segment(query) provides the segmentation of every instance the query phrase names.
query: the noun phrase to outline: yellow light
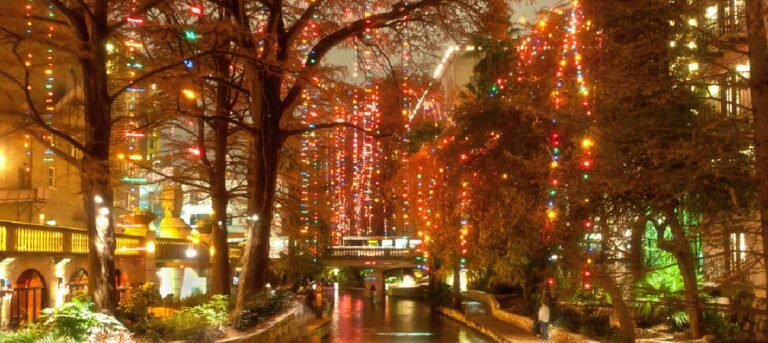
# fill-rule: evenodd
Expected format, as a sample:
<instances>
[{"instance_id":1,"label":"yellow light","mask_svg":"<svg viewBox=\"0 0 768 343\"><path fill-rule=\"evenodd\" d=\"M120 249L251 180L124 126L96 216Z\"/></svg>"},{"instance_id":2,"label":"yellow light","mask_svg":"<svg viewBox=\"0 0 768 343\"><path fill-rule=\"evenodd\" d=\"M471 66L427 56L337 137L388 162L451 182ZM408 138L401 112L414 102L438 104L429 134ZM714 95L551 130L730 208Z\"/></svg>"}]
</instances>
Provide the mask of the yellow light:
<instances>
[{"instance_id":1,"label":"yellow light","mask_svg":"<svg viewBox=\"0 0 768 343\"><path fill-rule=\"evenodd\" d=\"M210 247L209 252L210 256L214 256L215 252L215 251L214 247Z\"/></svg>"},{"instance_id":2,"label":"yellow light","mask_svg":"<svg viewBox=\"0 0 768 343\"><path fill-rule=\"evenodd\" d=\"M146 245L146 251L150 253L154 253L156 250L156 245L154 241L149 241Z\"/></svg>"},{"instance_id":3,"label":"yellow light","mask_svg":"<svg viewBox=\"0 0 768 343\"><path fill-rule=\"evenodd\" d=\"M182 93L187 99L192 100L196 99L197 95L193 90L188 89L184 89L183 88Z\"/></svg>"},{"instance_id":4,"label":"yellow light","mask_svg":"<svg viewBox=\"0 0 768 343\"><path fill-rule=\"evenodd\" d=\"M591 148L593 145L594 144L592 140L588 138L586 138L582 140L582 147L586 149Z\"/></svg>"},{"instance_id":5,"label":"yellow light","mask_svg":"<svg viewBox=\"0 0 768 343\"><path fill-rule=\"evenodd\" d=\"M552 209L548 209L546 212L547 217L549 220L553 220L557 217L557 213L556 211Z\"/></svg>"},{"instance_id":6,"label":"yellow light","mask_svg":"<svg viewBox=\"0 0 768 343\"><path fill-rule=\"evenodd\" d=\"M0 170L6 169L5 168L7 161L7 160L4 154L2 153L0 153Z\"/></svg>"},{"instance_id":7,"label":"yellow light","mask_svg":"<svg viewBox=\"0 0 768 343\"><path fill-rule=\"evenodd\" d=\"M118 159L124 159L125 157L125 155L121 153L117 155Z\"/></svg>"},{"instance_id":8,"label":"yellow light","mask_svg":"<svg viewBox=\"0 0 768 343\"><path fill-rule=\"evenodd\" d=\"M558 163L557 161L553 161L550 163L550 167L552 168L556 168L558 167Z\"/></svg>"},{"instance_id":9,"label":"yellow light","mask_svg":"<svg viewBox=\"0 0 768 343\"><path fill-rule=\"evenodd\" d=\"M132 160L139 161L143 159L142 155L138 154L133 154L129 156L129 159Z\"/></svg>"},{"instance_id":10,"label":"yellow light","mask_svg":"<svg viewBox=\"0 0 768 343\"><path fill-rule=\"evenodd\" d=\"M719 85L710 85L707 87L710 94L710 96L717 96L719 93Z\"/></svg>"},{"instance_id":11,"label":"yellow light","mask_svg":"<svg viewBox=\"0 0 768 343\"><path fill-rule=\"evenodd\" d=\"M503 180L504 179L507 179L508 177L508 173L507 175L506 173L502 175Z\"/></svg>"},{"instance_id":12,"label":"yellow light","mask_svg":"<svg viewBox=\"0 0 768 343\"><path fill-rule=\"evenodd\" d=\"M699 70L699 64L695 62L688 64L688 69L690 72L694 72Z\"/></svg>"}]
</instances>

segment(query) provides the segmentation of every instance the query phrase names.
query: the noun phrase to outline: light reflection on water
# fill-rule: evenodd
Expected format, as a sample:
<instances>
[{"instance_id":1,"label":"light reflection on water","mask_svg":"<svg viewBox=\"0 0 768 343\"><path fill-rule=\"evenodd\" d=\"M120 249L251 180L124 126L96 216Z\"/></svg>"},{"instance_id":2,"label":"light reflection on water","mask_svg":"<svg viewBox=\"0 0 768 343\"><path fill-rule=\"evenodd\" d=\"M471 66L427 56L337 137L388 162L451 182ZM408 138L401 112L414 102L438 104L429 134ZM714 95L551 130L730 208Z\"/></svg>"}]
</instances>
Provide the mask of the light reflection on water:
<instances>
[{"instance_id":1,"label":"light reflection on water","mask_svg":"<svg viewBox=\"0 0 768 343\"><path fill-rule=\"evenodd\" d=\"M370 299L364 298L361 290L344 290L333 292L336 297L331 325L331 333L323 339L323 342L350 342L357 343L380 342L430 342L461 343L492 342L483 335L448 318L432 313L428 305L419 299L399 298L388 297L386 304L373 303Z\"/></svg>"}]
</instances>

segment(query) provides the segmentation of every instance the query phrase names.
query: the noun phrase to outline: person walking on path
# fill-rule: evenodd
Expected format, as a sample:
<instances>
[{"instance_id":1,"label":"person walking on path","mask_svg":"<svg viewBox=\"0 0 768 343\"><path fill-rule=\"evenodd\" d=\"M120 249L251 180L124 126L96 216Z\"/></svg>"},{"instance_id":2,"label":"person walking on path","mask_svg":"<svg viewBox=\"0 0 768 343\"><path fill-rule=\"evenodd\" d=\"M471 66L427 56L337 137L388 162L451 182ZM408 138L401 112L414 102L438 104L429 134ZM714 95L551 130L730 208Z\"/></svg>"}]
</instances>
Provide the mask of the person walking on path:
<instances>
[{"instance_id":1,"label":"person walking on path","mask_svg":"<svg viewBox=\"0 0 768 343\"><path fill-rule=\"evenodd\" d=\"M538 319L537 324L538 328L538 332L540 332L540 337L543 339L548 340L548 329L550 318L550 309L547 304L546 300L543 300L540 307L538 311Z\"/></svg>"}]
</instances>

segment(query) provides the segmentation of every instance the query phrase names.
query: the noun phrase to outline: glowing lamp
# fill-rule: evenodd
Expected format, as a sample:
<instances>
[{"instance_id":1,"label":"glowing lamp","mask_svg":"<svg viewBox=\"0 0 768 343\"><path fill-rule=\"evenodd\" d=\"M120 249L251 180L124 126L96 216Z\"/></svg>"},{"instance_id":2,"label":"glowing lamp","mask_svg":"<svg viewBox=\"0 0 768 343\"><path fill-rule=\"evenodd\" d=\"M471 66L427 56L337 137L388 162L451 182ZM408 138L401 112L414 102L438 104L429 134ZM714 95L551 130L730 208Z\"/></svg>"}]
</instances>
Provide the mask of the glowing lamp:
<instances>
[{"instance_id":1,"label":"glowing lamp","mask_svg":"<svg viewBox=\"0 0 768 343\"><path fill-rule=\"evenodd\" d=\"M188 247L185 252L186 257L189 258L193 258L197 256L197 251L192 247Z\"/></svg>"},{"instance_id":2,"label":"glowing lamp","mask_svg":"<svg viewBox=\"0 0 768 343\"><path fill-rule=\"evenodd\" d=\"M588 138L586 138L582 140L582 147L586 149L588 149L594 145L592 144L594 144L592 140Z\"/></svg>"},{"instance_id":3,"label":"glowing lamp","mask_svg":"<svg viewBox=\"0 0 768 343\"><path fill-rule=\"evenodd\" d=\"M193 90L189 89L184 89L183 88L182 93L187 99L192 100L196 99L197 95Z\"/></svg>"},{"instance_id":4,"label":"glowing lamp","mask_svg":"<svg viewBox=\"0 0 768 343\"><path fill-rule=\"evenodd\" d=\"M556 219L557 215L557 213L555 210L551 209L550 209L546 211L547 218L550 220L552 220Z\"/></svg>"},{"instance_id":5,"label":"glowing lamp","mask_svg":"<svg viewBox=\"0 0 768 343\"><path fill-rule=\"evenodd\" d=\"M150 253L154 253L156 250L156 243L153 241L148 241L146 245L146 251Z\"/></svg>"}]
</instances>

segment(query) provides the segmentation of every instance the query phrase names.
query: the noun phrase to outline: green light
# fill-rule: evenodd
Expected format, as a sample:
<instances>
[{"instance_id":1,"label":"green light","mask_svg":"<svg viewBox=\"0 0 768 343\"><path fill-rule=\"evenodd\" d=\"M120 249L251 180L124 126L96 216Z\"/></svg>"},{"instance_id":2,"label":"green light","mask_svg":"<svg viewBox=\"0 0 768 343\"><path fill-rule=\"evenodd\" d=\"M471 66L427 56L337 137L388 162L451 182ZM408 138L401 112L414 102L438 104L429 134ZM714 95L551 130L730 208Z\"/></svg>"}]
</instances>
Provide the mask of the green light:
<instances>
[{"instance_id":1,"label":"green light","mask_svg":"<svg viewBox=\"0 0 768 343\"><path fill-rule=\"evenodd\" d=\"M124 177L122 180L122 182L127 183L144 183L148 180L145 178L136 178Z\"/></svg>"},{"instance_id":2,"label":"green light","mask_svg":"<svg viewBox=\"0 0 768 343\"><path fill-rule=\"evenodd\" d=\"M186 39L191 40L196 40L197 38L197 36L195 32L193 31L185 31L185 35Z\"/></svg>"},{"instance_id":3,"label":"green light","mask_svg":"<svg viewBox=\"0 0 768 343\"><path fill-rule=\"evenodd\" d=\"M583 174L583 178L584 180L588 180L589 179L589 175L587 174Z\"/></svg>"}]
</instances>

